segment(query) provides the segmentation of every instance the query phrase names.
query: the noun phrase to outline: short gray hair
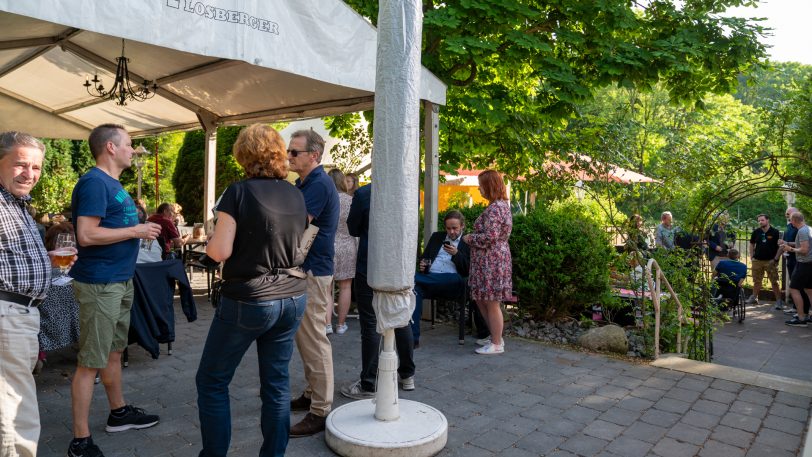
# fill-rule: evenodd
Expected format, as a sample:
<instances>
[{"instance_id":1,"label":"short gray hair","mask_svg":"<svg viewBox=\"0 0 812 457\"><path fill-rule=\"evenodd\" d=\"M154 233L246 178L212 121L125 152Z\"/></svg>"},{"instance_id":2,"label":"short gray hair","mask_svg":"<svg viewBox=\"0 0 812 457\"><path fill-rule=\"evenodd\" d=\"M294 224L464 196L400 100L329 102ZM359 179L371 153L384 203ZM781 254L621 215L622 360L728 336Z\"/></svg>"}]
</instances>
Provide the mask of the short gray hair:
<instances>
[{"instance_id":1,"label":"short gray hair","mask_svg":"<svg viewBox=\"0 0 812 457\"><path fill-rule=\"evenodd\" d=\"M0 133L0 160L18 147L29 147L39 149L44 155L45 151L45 145L38 139L29 134L15 131L6 132Z\"/></svg>"},{"instance_id":2,"label":"short gray hair","mask_svg":"<svg viewBox=\"0 0 812 457\"><path fill-rule=\"evenodd\" d=\"M804 222L805 219L803 214L797 211L791 214L791 221L800 222Z\"/></svg>"},{"instance_id":3,"label":"short gray hair","mask_svg":"<svg viewBox=\"0 0 812 457\"><path fill-rule=\"evenodd\" d=\"M317 162L320 163L324 152L325 140L318 133L311 129L302 129L294 132L291 136L291 140L298 137L304 137L306 141L305 147L306 151L318 152L318 157Z\"/></svg>"},{"instance_id":4,"label":"short gray hair","mask_svg":"<svg viewBox=\"0 0 812 457\"><path fill-rule=\"evenodd\" d=\"M661 215L661 220L663 219L667 216L673 217L672 213L669 211L663 211Z\"/></svg>"}]
</instances>

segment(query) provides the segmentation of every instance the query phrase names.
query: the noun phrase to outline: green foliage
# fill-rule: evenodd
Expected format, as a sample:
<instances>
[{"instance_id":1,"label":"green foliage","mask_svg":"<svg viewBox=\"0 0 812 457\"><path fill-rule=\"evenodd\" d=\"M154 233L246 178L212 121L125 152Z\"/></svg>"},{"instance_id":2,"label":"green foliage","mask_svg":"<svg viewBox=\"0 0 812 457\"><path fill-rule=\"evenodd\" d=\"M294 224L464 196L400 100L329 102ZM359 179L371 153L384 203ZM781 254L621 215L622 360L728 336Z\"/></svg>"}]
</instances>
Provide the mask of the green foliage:
<instances>
[{"instance_id":1,"label":"green foliage","mask_svg":"<svg viewBox=\"0 0 812 457\"><path fill-rule=\"evenodd\" d=\"M183 208L183 213L187 222L204 222L202 199L202 185L204 178L205 133L201 130L186 132L185 137L179 151L175 172L172 179L176 194L176 200ZM233 145L242 127L222 127L217 130L217 144L216 163L217 171L215 181L215 195L219 196L228 185L243 178L244 173L232 154Z\"/></svg>"},{"instance_id":2,"label":"green foliage","mask_svg":"<svg viewBox=\"0 0 812 457\"><path fill-rule=\"evenodd\" d=\"M764 46L757 41L764 29L751 21L719 15L728 7L743 4L745 0L691 0L678 4L670 0L654 0L649 2L560 0L552 3L529 0L423 0L424 14L422 64L449 85L447 106L442 110L441 135L442 167L448 171L465 165L494 166L512 176L522 175L530 168L541 169L565 120L576 114L578 105L590 99L595 90L616 82L620 87L646 90L661 82L670 100L692 104L706 93L729 93L737 85L737 75L764 55ZM378 0L347 0L348 4L376 23Z\"/></svg>"},{"instance_id":3,"label":"green foliage","mask_svg":"<svg viewBox=\"0 0 812 457\"><path fill-rule=\"evenodd\" d=\"M71 165L74 145L70 140L55 140L47 139L43 141L46 147L46 151L40 180L31 193L33 204L40 212L59 213L70 207L71 195L77 176Z\"/></svg>"},{"instance_id":4,"label":"green foliage","mask_svg":"<svg viewBox=\"0 0 812 457\"><path fill-rule=\"evenodd\" d=\"M457 207L449 207L446 211L439 214L438 217L438 222L437 231L444 231L445 229L443 221L447 213L453 210L459 211L465 219L465 224L464 233L470 233L473 229L473 224L486 208L487 206L483 204L477 204L470 207L465 206Z\"/></svg>"},{"instance_id":5,"label":"green foliage","mask_svg":"<svg viewBox=\"0 0 812 457\"><path fill-rule=\"evenodd\" d=\"M345 173L355 172L359 167L362 158L372 154L373 146L372 140L366 128L359 125L355 125L348 131L344 131L342 135L345 140L338 143L329 151L335 166Z\"/></svg>"},{"instance_id":6,"label":"green foliage","mask_svg":"<svg viewBox=\"0 0 812 457\"><path fill-rule=\"evenodd\" d=\"M471 197L467 192L459 191L452 194L448 199L448 208L461 208L468 207Z\"/></svg>"},{"instance_id":7,"label":"green foliage","mask_svg":"<svg viewBox=\"0 0 812 457\"><path fill-rule=\"evenodd\" d=\"M525 215L515 216L510 242L513 259L514 286L520 299L519 304L522 310L535 319L553 320L580 314L585 306L609 300L609 266L614 254L604 229L595 221L584 207L576 204L569 204L553 208L539 207Z\"/></svg>"},{"instance_id":8,"label":"green foliage","mask_svg":"<svg viewBox=\"0 0 812 457\"><path fill-rule=\"evenodd\" d=\"M142 169L142 197L147 204L148 211L154 211L158 205L164 202L176 202L175 190L172 180L178 159L178 155L186 134L182 132L161 134L157 136L138 139L134 141L134 147L141 145L150 153L144 157L144 163ZM127 175L126 182L122 181L133 197L137 196L137 171L134 166ZM156 179L155 170L156 152L158 163L158 185L159 199L156 199L155 184Z\"/></svg>"}]
</instances>

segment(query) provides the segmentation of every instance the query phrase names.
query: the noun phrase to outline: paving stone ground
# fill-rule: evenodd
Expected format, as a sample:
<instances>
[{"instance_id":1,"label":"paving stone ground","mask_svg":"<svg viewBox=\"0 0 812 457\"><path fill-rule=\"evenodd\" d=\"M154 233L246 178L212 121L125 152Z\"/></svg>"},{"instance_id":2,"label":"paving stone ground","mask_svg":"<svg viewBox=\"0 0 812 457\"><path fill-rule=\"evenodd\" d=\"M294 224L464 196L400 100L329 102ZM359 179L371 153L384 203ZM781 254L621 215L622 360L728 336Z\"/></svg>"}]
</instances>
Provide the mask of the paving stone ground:
<instances>
[{"instance_id":1,"label":"paving stone ground","mask_svg":"<svg viewBox=\"0 0 812 457\"><path fill-rule=\"evenodd\" d=\"M810 398L748 385L617 360L606 356L571 351L524 340L508 339L504 356L482 356L472 353L475 346L470 336L465 345L458 345L454 328L441 326L431 330L426 322L420 348L416 352L416 391L400 393L403 398L429 403L444 413L449 422L448 443L441 456L662 456L799 456L810 413ZM162 416L158 427L109 435L103 429L108 411L102 386L96 388L90 421L94 438L108 457L197 456L200 444L194 377L213 313L204 296L197 296L199 320L188 324L178 308L174 354L153 360L141 348L131 346L130 366L123 371L126 400ZM72 349L52 353L38 383L42 428L39 457L63 456L71 436L70 379L76 359ZM259 386L255 352L247 353L231 386L233 434L230 456L256 456L261 442L259 427ZM336 385L335 406L349 402L338 393L339 387L356 379L360 368L360 338L357 321L349 321L350 329L344 336L332 335ZM312 437L290 440L287 456L331 456L322 432ZM299 354L294 354L291 370L291 391L298 395L304 384ZM298 422L300 413L291 418Z\"/></svg>"}]
</instances>

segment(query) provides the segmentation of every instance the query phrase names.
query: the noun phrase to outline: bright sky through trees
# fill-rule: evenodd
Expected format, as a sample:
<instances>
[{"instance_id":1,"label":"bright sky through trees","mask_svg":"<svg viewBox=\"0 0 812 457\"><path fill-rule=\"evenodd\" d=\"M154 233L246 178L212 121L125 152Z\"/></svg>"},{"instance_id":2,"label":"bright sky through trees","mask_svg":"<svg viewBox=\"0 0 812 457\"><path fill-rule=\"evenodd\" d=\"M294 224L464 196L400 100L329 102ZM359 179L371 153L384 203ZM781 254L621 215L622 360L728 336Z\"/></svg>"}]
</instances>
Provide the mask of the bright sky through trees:
<instances>
[{"instance_id":1,"label":"bright sky through trees","mask_svg":"<svg viewBox=\"0 0 812 457\"><path fill-rule=\"evenodd\" d=\"M766 18L762 25L772 29L772 35L765 38L766 44L772 47L767 50L772 60L782 62L799 62L805 64L812 65L812 27L809 22L812 18L812 0L768 0L760 3L758 9L741 7L728 10L728 14L732 16L749 17L762 17Z\"/></svg>"}]
</instances>

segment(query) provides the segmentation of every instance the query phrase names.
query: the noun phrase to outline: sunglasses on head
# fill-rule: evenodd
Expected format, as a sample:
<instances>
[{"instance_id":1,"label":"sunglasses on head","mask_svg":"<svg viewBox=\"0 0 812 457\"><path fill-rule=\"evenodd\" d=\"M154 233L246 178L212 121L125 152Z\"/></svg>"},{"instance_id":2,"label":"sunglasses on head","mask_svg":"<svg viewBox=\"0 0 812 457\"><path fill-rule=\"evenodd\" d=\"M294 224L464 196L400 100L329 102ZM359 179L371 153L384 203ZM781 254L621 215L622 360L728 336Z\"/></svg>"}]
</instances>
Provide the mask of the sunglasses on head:
<instances>
[{"instance_id":1,"label":"sunglasses on head","mask_svg":"<svg viewBox=\"0 0 812 457\"><path fill-rule=\"evenodd\" d=\"M311 151L302 150L288 149L287 152L289 155L295 158L300 154L302 154L310 152Z\"/></svg>"}]
</instances>

